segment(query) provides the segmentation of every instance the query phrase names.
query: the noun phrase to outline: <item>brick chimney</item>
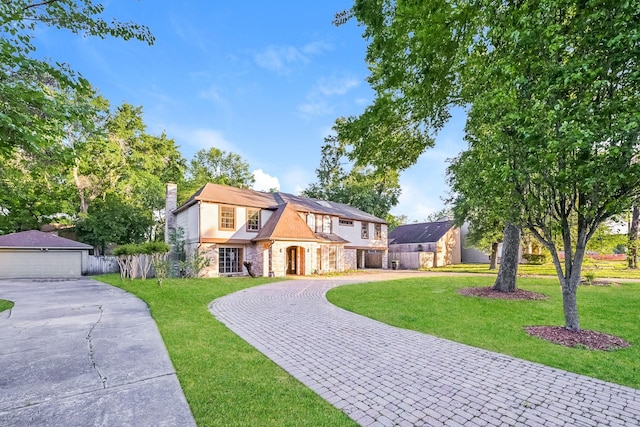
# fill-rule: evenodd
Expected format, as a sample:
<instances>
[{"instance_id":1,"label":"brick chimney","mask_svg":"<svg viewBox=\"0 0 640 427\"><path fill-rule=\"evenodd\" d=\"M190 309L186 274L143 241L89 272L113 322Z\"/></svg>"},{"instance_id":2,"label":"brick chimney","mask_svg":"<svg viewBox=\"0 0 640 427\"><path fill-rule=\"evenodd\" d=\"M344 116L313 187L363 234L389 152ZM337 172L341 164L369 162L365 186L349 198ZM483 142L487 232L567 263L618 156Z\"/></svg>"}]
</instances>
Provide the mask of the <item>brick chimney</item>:
<instances>
[{"instance_id":1,"label":"brick chimney","mask_svg":"<svg viewBox=\"0 0 640 427\"><path fill-rule=\"evenodd\" d=\"M176 230L176 220L175 216L172 212L177 208L177 184L173 183L167 183L166 187L165 210L165 242L168 243L170 234Z\"/></svg>"}]
</instances>

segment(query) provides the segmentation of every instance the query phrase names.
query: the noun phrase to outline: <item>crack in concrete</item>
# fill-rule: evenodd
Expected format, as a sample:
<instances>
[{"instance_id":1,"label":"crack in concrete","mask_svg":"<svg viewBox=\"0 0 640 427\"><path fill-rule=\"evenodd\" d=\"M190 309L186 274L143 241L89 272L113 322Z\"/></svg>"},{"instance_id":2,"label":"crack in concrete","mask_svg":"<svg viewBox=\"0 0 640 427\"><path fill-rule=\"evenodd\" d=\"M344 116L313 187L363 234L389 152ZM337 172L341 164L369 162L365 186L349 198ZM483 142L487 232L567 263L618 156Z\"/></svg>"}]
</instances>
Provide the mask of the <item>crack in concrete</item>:
<instances>
[{"instance_id":1,"label":"crack in concrete","mask_svg":"<svg viewBox=\"0 0 640 427\"><path fill-rule=\"evenodd\" d=\"M76 398L76 397L90 395L100 391L102 389L90 389L86 390L65 394L51 396L37 400L29 401L12 406L0 407L0 416L7 414L13 411L44 404L54 401L63 401ZM134 386L166 377L173 377L177 380L177 376L175 372L169 372L147 377L146 377L109 387L109 389L115 393L120 389L125 389L129 387Z\"/></svg>"},{"instance_id":2,"label":"crack in concrete","mask_svg":"<svg viewBox=\"0 0 640 427\"><path fill-rule=\"evenodd\" d=\"M102 374L96 362L93 344L93 339L92 334L94 330L98 325L101 321L104 313L102 305L98 305L98 310L100 311L100 315L98 319L91 327L86 337L88 344L88 351L89 360L92 366L98 375L103 385L103 389L107 389L107 385L106 385L108 378Z\"/></svg>"}]
</instances>

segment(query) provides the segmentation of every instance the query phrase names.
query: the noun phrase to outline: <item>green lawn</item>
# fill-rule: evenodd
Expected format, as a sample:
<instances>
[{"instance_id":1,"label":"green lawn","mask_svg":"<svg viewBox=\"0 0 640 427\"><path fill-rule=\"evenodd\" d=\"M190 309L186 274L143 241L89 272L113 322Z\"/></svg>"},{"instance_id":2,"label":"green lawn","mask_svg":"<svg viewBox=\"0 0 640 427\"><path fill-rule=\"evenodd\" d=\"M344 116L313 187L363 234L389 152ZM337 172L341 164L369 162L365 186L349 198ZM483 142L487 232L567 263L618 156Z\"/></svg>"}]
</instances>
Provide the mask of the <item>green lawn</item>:
<instances>
[{"instance_id":1,"label":"green lawn","mask_svg":"<svg viewBox=\"0 0 640 427\"><path fill-rule=\"evenodd\" d=\"M462 277L443 277L421 278L343 286L329 291L328 298L331 302L346 309L391 325L422 332L590 376L640 389L640 283L606 287L596 286L582 286L577 293L582 328L595 330L619 336L630 342L631 348L608 352L562 347L528 335L522 327L532 325L563 325L562 296L556 280L524 278L518 280L519 287L548 295L550 299L542 301L510 301L461 296L455 291L460 288L491 285L495 278L482 276Z\"/></svg>"},{"instance_id":2,"label":"green lawn","mask_svg":"<svg viewBox=\"0 0 640 427\"><path fill-rule=\"evenodd\" d=\"M214 318L208 310L209 303L219 297L246 288L274 281L274 279L227 278L211 279L171 279L165 281L161 289L154 280L139 281L121 280L118 275L96 276L95 278L129 291L147 302L161 333L198 426L356 426L343 412L336 409L237 336Z\"/></svg>"},{"instance_id":3,"label":"green lawn","mask_svg":"<svg viewBox=\"0 0 640 427\"><path fill-rule=\"evenodd\" d=\"M0 312L10 309L14 306L14 303L10 301L0 299Z\"/></svg>"},{"instance_id":4,"label":"green lawn","mask_svg":"<svg viewBox=\"0 0 640 427\"><path fill-rule=\"evenodd\" d=\"M596 278L640 279L640 270L631 270L627 268L626 261L603 261L590 259L586 259L582 271L583 278L586 272L593 272ZM498 270L489 270L489 264L458 264L449 266L427 269L427 271L455 272L468 273L489 273L496 274ZM545 275L556 276L555 266L551 263L541 265L523 264L519 265L518 274L522 276L533 275Z\"/></svg>"}]
</instances>

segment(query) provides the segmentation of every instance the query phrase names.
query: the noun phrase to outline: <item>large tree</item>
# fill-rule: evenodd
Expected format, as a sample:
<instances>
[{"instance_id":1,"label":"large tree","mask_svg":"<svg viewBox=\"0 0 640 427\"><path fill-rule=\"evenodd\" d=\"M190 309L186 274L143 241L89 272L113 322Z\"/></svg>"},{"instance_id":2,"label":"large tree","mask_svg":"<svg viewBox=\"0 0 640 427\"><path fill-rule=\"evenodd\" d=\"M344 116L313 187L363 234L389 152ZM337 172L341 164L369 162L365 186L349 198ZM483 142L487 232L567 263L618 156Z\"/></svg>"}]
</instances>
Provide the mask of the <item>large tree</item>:
<instances>
[{"instance_id":1,"label":"large tree","mask_svg":"<svg viewBox=\"0 0 640 427\"><path fill-rule=\"evenodd\" d=\"M34 57L35 47L31 40L41 26L63 29L82 35L103 37L110 36L126 39L137 39L152 44L154 40L148 29L135 23L107 20L103 16L104 6L91 0L52 0L44 1L12 0L0 2L0 154L8 154L18 147L26 151L35 151L58 143L64 137L65 125L70 121L83 119L83 112L69 107L68 103L59 103L56 94L73 90L78 91L89 90L88 83L67 66L48 62Z\"/></svg>"},{"instance_id":2,"label":"large tree","mask_svg":"<svg viewBox=\"0 0 640 427\"><path fill-rule=\"evenodd\" d=\"M316 170L317 182L311 184L302 192L302 196L318 199L327 200L350 205L383 219L387 218L389 212L398 202L400 190L398 173L389 169L385 172L378 169L363 166L359 164L351 164L347 150L347 146L335 136L325 137L325 143L321 150L322 154L319 166Z\"/></svg>"},{"instance_id":3,"label":"large tree","mask_svg":"<svg viewBox=\"0 0 640 427\"><path fill-rule=\"evenodd\" d=\"M638 71L640 5L638 1L612 2L604 7L601 1L582 0L497 1L489 0L450 2L433 1L410 2L357 0L351 12L365 27L365 36L370 39L366 57L371 66L370 82L376 93L374 103L348 130L356 132L370 125L378 129L411 129L426 133L440 129L452 105L469 105L467 132L470 149L482 153L483 168L495 168L501 177L500 184L493 186L497 198L510 198L515 208L517 224L528 229L550 250L562 288L565 328L572 330L580 329L577 307L577 290L587 243L602 221L628 208L640 187L639 143L640 121L640 75ZM396 139L395 149L413 152L414 145ZM362 147L379 152L376 139L361 142Z\"/></svg>"},{"instance_id":4,"label":"large tree","mask_svg":"<svg viewBox=\"0 0 640 427\"><path fill-rule=\"evenodd\" d=\"M256 180L250 170L249 164L243 160L241 156L235 153L225 151L212 147L213 148L199 150L187 164L185 180L179 188L180 194L179 199L183 201L187 197L194 193L197 189L208 183L212 183L231 186L241 188L252 188Z\"/></svg>"}]
</instances>

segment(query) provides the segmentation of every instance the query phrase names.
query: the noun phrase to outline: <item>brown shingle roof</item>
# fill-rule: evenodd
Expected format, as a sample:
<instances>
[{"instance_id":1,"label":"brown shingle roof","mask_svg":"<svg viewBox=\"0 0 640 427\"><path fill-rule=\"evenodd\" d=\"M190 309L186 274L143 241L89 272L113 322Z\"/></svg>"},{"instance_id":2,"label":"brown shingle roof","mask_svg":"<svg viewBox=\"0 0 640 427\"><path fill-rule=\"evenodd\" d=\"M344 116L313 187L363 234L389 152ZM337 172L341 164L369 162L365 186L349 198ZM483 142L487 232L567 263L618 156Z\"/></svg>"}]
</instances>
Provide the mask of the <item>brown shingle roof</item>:
<instances>
[{"instance_id":1,"label":"brown shingle roof","mask_svg":"<svg viewBox=\"0 0 640 427\"><path fill-rule=\"evenodd\" d=\"M454 225L454 221L450 220L443 220L445 221L440 221L424 223L419 223L403 225L397 227L388 234L389 244L427 243L434 243L441 239Z\"/></svg>"},{"instance_id":2,"label":"brown shingle roof","mask_svg":"<svg viewBox=\"0 0 640 427\"><path fill-rule=\"evenodd\" d=\"M203 201L226 204L248 207L253 207L267 209L275 209L279 204L272 193L266 193L253 190L245 189L209 183L202 187L181 206L175 211L179 211L193 204L197 201Z\"/></svg>"},{"instance_id":3,"label":"brown shingle roof","mask_svg":"<svg viewBox=\"0 0 640 427\"><path fill-rule=\"evenodd\" d=\"M377 223L386 223L385 221L356 208L344 204L328 201L324 201L283 193L267 193L248 189L244 189L209 183L202 187L181 206L174 212L178 212L190 206L198 201L202 201L241 206L275 210L284 203L289 203L297 211L332 215L342 218Z\"/></svg>"},{"instance_id":4,"label":"brown shingle roof","mask_svg":"<svg viewBox=\"0 0 640 427\"><path fill-rule=\"evenodd\" d=\"M27 231L9 234L0 236L0 247L5 248L19 248L23 249L34 248L65 249L92 249L92 246L51 234L35 230Z\"/></svg>"},{"instance_id":5,"label":"brown shingle roof","mask_svg":"<svg viewBox=\"0 0 640 427\"><path fill-rule=\"evenodd\" d=\"M285 240L308 241L316 241L320 240L315 234L300 217L294 208L290 204L286 203L279 206L277 210L272 215L253 241L270 240Z\"/></svg>"}]
</instances>

